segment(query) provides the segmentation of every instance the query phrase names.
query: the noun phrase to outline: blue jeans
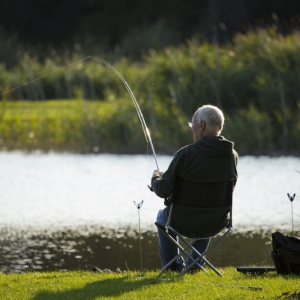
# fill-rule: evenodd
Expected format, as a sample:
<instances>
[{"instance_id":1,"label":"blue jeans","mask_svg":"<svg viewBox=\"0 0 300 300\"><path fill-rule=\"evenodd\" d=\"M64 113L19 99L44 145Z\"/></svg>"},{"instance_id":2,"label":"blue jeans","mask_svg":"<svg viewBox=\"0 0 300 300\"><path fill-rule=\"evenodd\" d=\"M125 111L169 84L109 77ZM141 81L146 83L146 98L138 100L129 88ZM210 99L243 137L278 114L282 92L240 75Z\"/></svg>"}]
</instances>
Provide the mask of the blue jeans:
<instances>
[{"instance_id":1,"label":"blue jeans","mask_svg":"<svg viewBox=\"0 0 300 300\"><path fill-rule=\"evenodd\" d=\"M162 264L163 267L176 256L179 254L178 249L163 233L158 230L159 246L159 252ZM191 265L192 261L189 257L185 263L184 258L180 256L169 268L176 270L180 270L186 266ZM203 239L196 241L193 245L198 252L202 254L207 248L210 240L209 238L207 239ZM166 224L167 220L165 218L165 212L166 208L159 210L157 217L157 222L162 224ZM194 260L197 256L192 250L190 254ZM173 233L169 232L169 233L176 241L177 236ZM204 265L204 261L200 261L200 265Z\"/></svg>"}]
</instances>

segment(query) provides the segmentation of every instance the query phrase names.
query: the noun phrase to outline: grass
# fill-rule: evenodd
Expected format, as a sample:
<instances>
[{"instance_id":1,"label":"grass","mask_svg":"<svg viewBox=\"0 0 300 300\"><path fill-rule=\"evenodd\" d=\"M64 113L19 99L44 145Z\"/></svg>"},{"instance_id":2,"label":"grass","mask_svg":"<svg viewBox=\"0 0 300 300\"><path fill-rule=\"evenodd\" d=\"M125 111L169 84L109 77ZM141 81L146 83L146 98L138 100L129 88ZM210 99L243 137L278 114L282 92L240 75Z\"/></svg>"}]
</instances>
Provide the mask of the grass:
<instances>
[{"instance_id":1,"label":"grass","mask_svg":"<svg viewBox=\"0 0 300 300\"><path fill-rule=\"evenodd\" d=\"M116 99L112 101L86 101L81 98L69 100L28 101L0 102L0 150L8 151L12 150L33 151L37 150L46 151L88 153L106 152L115 153L145 153L147 148L146 140L143 134L143 130L132 101L129 97L125 99ZM152 127L160 130L153 130L152 138L156 141L157 148L166 152L169 148L178 149L180 140L183 144L189 131L184 114L174 106L168 108L166 103L155 103L155 120L149 122ZM142 107L146 119L151 121L148 108ZM172 115L172 120L166 121L167 116Z\"/></svg>"},{"instance_id":2,"label":"grass","mask_svg":"<svg viewBox=\"0 0 300 300\"><path fill-rule=\"evenodd\" d=\"M247 274L238 273L234 267L229 267L221 269L225 277L220 277L211 271L207 274L202 272L193 275L187 274L180 278L174 278L173 274L167 274L158 279L158 272L145 272L142 277L139 272L113 273L93 273L88 271L54 272L45 273L41 272L31 272L20 274L0 274L0 299L12 299L16 300L20 299L24 300L29 299L37 300L82 299L138 299L299 299L300 293L300 288L299 277L295 276L280 276L275 272L271 272L259 275Z\"/></svg>"}]
</instances>

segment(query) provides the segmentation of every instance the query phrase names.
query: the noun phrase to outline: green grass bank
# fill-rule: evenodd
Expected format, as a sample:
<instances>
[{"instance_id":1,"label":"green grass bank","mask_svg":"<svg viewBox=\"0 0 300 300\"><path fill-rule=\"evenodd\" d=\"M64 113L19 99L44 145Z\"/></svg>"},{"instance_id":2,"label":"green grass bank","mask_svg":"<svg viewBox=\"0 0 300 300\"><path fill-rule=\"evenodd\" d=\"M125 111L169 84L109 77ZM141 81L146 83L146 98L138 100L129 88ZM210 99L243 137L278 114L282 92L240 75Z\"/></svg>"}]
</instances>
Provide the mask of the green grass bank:
<instances>
[{"instance_id":1,"label":"green grass bank","mask_svg":"<svg viewBox=\"0 0 300 300\"><path fill-rule=\"evenodd\" d=\"M39 150L43 152L53 151L58 152L91 153L151 154L151 147L146 141L141 124L130 96L126 98L109 101L89 101L81 98L70 100L24 101L14 101L0 102L0 151L7 151L19 150L28 152ZM274 130L265 114L252 107L248 109L240 109L236 113L228 114L224 111L226 119L222 135L234 142L236 148L240 155L248 154L261 155L275 155L288 153L298 155L296 150L285 152L282 148L278 148L273 139ZM187 124L190 119L185 114L178 106L171 102L163 102L156 100L151 103L141 102L140 106L149 129L156 152L163 154L173 154L179 148L192 142L192 134ZM294 127L293 131L296 136L298 130ZM299 140L295 137L294 141L299 144Z\"/></svg>"},{"instance_id":2,"label":"green grass bank","mask_svg":"<svg viewBox=\"0 0 300 300\"><path fill-rule=\"evenodd\" d=\"M0 103L1 110L0 117L0 149L6 151L16 150L31 151L37 150L46 151L89 153L151 153L150 147L147 143L140 121L133 103L130 97L107 102L99 101L86 101L81 98L74 100L54 100L34 102L28 101L20 101ZM142 105L144 117L147 121L156 149L164 153L168 153L189 142L191 136L187 134L189 130L184 114L175 106L170 106L165 103L156 102L155 106ZM149 116L152 109L154 114Z\"/></svg>"},{"instance_id":3,"label":"green grass bank","mask_svg":"<svg viewBox=\"0 0 300 300\"><path fill-rule=\"evenodd\" d=\"M221 277L209 271L209 275L202 272L192 275L188 274L174 280L174 276L167 275L163 275L162 280L157 278L159 272L145 272L142 277L139 272L113 273L93 273L84 271L66 272L52 272L46 273L38 272L18 274L11 274L5 275L0 273L0 299L27 300L63 300L70 299L74 300L103 299L244 299L299 299L300 291L299 277L295 276L278 276L275 272L271 272L260 275L246 274L238 273L235 268L231 267L221 269L225 277Z\"/></svg>"}]
</instances>

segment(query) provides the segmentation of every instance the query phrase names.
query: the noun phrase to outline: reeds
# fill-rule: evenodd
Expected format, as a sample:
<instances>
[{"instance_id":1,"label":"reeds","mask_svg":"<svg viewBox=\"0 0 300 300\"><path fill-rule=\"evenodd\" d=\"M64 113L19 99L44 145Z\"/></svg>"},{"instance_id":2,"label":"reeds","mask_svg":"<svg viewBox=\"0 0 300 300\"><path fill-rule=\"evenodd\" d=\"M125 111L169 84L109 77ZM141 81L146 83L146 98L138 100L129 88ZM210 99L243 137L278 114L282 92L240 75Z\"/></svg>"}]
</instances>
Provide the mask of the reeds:
<instances>
[{"instance_id":1,"label":"reeds","mask_svg":"<svg viewBox=\"0 0 300 300\"><path fill-rule=\"evenodd\" d=\"M161 51L151 50L140 63L124 58L112 63L128 83L142 109L145 119L154 139L154 144L161 152L172 152L191 140L185 125L197 107L209 103L219 106L225 112L226 122L223 134L234 141L237 149L242 154L299 154L300 148L299 132L300 128L300 57L300 36L299 31L285 37L271 29L267 29L236 36L233 43L225 45L210 44L200 39L194 38L182 46L167 48ZM89 59L77 63L69 67L62 68L83 58L78 55L70 58L52 57L41 63L37 59L26 56L20 61L19 66L11 70L0 65L1 110L0 115L2 147L10 140L5 149L28 148L21 145L27 138L18 137L25 129L10 128L16 124L35 122L42 133L50 139L55 127L60 127L60 123L67 124L68 132L59 134L60 138L52 138L60 141L55 149L89 152L98 147L99 151L128 152L143 152L140 142L144 138L136 133L142 131L129 96L120 79L110 70L102 64ZM33 116L36 107L44 106L44 110L49 110L49 103L52 103L51 117L36 117L35 121L23 120L22 107L31 107ZM45 74L50 75L17 89L13 89ZM67 113L61 113L61 105L70 109L72 117ZM31 144L48 150L44 142ZM66 99L55 102L40 102L49 99ZM17 111L8 113L8 107ZM31 106L24 100L31 100ZM100 139L106 143L100 145ZM63 140L69 143L63 144Z\"/></svg>"}]
</instances>

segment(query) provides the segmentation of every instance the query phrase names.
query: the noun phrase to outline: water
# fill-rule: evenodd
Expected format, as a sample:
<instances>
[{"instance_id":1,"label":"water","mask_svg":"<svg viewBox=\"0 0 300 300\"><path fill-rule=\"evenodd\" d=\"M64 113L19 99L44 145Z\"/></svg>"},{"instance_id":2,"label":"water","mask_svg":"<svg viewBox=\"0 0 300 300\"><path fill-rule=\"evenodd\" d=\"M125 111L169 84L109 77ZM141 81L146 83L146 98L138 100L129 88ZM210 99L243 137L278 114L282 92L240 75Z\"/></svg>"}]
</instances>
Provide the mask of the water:
<instances>
[{"instance_id":1,"label":"water","mask_svg":"<svg viewBox=\"0 0 300 300\"><path fill-rule=\"evenodd\" d=\"M95 264L102 268L127 267L131 269L140 267L138 235L138 210L132 201L140 202L144 199L144 204L140 210L144 267L150 269L160 268L157 250L157 241L154 222L158 210L163 207L163 201L148 190L152 172L156 167L153 156L133 155L88 155L41 153L27 154L16 152L3 153L0 156L0 271L21 271L27 269L41 270L82 268L86 264ZM300 169L300 159L293 157L270 158L266 157L240 157L238 168L239 176L234 196L233 218L234 222L234 232L223 247L218 251L222 254L217 265L269 262L270 233L276 230L290 232L292 227L291 203L286 194L297 194L293 204L294 216L293 220L294 230L299 232L300 216ZM239 249L242 245L247 245L240 251L241 255L234 254L235 260L226 260L224 249L229 248ZM158 156L158 163L161 170L165 170L172 159L172 156ZM247 255L252 247L261 249L255 254Z\"/></svg>"}]
</instances>

